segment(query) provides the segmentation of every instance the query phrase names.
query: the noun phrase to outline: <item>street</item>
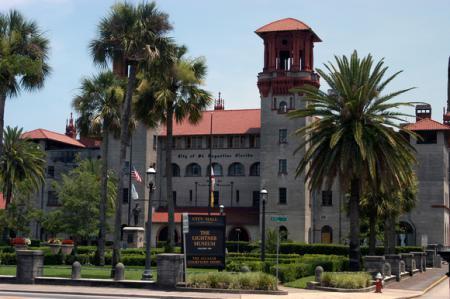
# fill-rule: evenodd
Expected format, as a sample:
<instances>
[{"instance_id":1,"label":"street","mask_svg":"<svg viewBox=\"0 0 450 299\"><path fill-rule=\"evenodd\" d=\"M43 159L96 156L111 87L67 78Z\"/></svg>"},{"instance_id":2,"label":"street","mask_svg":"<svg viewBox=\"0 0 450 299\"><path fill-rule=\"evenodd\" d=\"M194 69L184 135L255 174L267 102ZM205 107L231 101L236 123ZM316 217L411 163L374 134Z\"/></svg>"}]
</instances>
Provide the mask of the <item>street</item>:
<instances>
[{"instance_id":1,"label":"street","mask_svg":"<svg viewBox=\"0 0 450 299\"><path fill-rule=\"evenodd\" d=\"M63 294L35 293L31 293L9 292L0 292L0 298L5 299L26 299L30 298L37 299L77 299L82 298L87 299L85 298L100 299L125 299L130 297L103 296L85 295L71 295ZM149 297L149 299L153 299L151 298Z\"/></svg>"},{"instance_id":2,"label":"street","mask_svg":"<svg viewBox=\"0 0 450 299\"><path fill-rule=\"evenodd\" d=\"M429 292L419 298L428 299L446 299L450 298L450 289L449 280L447 279L443 281L438 285L429 291Z\"/></svg>"}]
</instances>

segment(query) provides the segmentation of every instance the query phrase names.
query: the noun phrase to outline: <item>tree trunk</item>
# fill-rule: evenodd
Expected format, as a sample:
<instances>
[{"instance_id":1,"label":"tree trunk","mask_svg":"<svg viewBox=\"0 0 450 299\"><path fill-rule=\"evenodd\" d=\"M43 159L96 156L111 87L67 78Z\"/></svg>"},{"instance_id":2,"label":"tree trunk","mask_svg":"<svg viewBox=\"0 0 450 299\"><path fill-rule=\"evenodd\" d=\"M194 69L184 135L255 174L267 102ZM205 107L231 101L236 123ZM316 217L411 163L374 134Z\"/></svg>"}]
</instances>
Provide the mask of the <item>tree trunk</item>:
<instances>
[{"instance_id":1,"label":"tree trunk","mask_svg":"<svg viewBox=\"0 0 450 299\"><path fill-rule=\"evenodd\" d=\"M4 116L5 112L6 96L6 92L4 91L0 91L0 157L3 153L3 143L4 125Z\"/></svg>"},{"instance_id":2,"label":"tree trunk","mask_svg":"<svg viewBox=\"0 0 450 299\"><path fill-rule=\"evenodd\" d=\"M112 262L113 272L115 266L120 260L122 224L122 191L125 173L124 165L126 157L126 152L129 140L129 122L131 114L131 103L133 92L135 87L137 67L134 63L130 65L126 94L121 115L121 124L120 144L119 167L115 213L114 236L114 242Z\"/></svg>"},{"instance_id":3,"label":"tree trunk","mask_svg":"<svg viewBox=\"0 0 450 299\"><path fill-rule=\"evenodd\" d=\"M104 120L103 124L102 153L102 159L101 182L101 195L99 207L99 222L98 251L98 263L101 267L105 265L105 249L106 227L106 219L108 188L108 154L109 138L108 123Z\"/></svg>"},{"instance_id":4,"label":"tree trunk","mask_svg":"<svg viewBox=\"0 0 450 299\"><path fill-rule=\"evenodd\" d=\"M369 255L375 255L376 253L376 240L377 232L376 228L377 220L376 209L374 209L372 208L369 215Z\"/></svg>"},{"instance_id":5,"label":"tree trunk","mask_svg":"<svg viewBox=\"0 0 450 299\"><path fill-rule=\"evenodd\" d=\"M174 210L174 206L172 184L172 157L173 131L173 111L172 107L168 107L167 114L167 125L166 148L166 155L165 159L166 173L166 193L168 212L168 248L169 252L172 252L175 245L175 233Z\"/></svg>"},{"instance_id":6,"label":"tree trunk","mask_svg":"<svg viewBox=\"0 0 450 299\"><path fill-rule=\"evenodd\" d=\"M385 232L384 230L385 242L384 246L385 248L385 254L395 254L396 237L396 233L395 224L396 223L395 218L393 215L387 215L385 221Z\"/></svg>"},{"instance_id":7,"label":"tree trunk","mask_svg":"<svg viewBox=\"0 0 450 299\"><path fill-rule=\"evenodd\" d=\"M360 271L360 183L359 179L352 179L351 184L351 191L349 205L350 231L349 261L349 265L350 271Z\"/></svg>"}]
</instances>

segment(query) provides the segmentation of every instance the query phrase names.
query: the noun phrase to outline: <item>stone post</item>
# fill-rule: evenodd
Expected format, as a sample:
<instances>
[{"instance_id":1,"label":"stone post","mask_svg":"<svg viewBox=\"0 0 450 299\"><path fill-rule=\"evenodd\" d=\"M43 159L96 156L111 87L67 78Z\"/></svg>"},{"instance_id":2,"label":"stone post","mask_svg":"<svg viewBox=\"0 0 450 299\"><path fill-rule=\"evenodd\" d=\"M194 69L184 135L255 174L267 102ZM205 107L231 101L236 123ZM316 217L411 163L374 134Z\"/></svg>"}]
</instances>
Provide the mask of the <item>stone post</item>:
<instances>
[{"instance_id":1,"label":"stone post","mask_svg":"<svg viewBox=\"0 0 450 299\"><path fill-rule=\"evenodd\" d=\"M75 261L72 266L71 279L76 280L80 279L81 277L81 264L77 261Z\"/></svg>"},{"instance_id":2,"label":"stone post","mask_svg":"<svg viewBox=\"0 0 450 299\"><path fill-rule=\"evenodd\" d=\"M385 258L386 262L390 264L391 270L391 274L395 276L397 281L400 281L401 277L401 273L400 264L401 258L399 254L388 254L390 255L385 255Z\"/></svg>"},{"instance_id":3,"label":"stone post","mask_svg":"<svg viewBox=\"0 0 450 299\"><path fill-rule=\"evenodd\" d=\"M322 275L324 270L322 266L317 266L315 269L315 281L319 283L320 285L322 280Z\"/></svg>"},{"instance_id":4,"label":"stone post","mask_svg":"<svg viewBox=\"0 0 450 299\"><path fill-rule=\"evenodd\" d=\"M422 252L422 264L423 270L425 273L426 269L427 261L427 256L426 252Z\"/></svg>"},{"instance_id":5,"label":"stone post","mask_svg":"<svg viewBox=\"0 0 450 299\"><path fill-rule=\"evenodd\" d=\"M423 272L423 264L422 266L423 258L423 252L411 252L415 261L416 268L421 272Z\"/></svg>"},{"instance_id":6,"label":"stone post","mask_svg":"<svg viewBox=\"0 0 450 299\"><path fill-rule=\"evenodd\" d=\"M383 267L383 273L382 271L383 277L390 277L391 275L391 268L390 263L386 262Z\"/></svg>"},{"instance_id":7,"label":"stone post","mask_svg":"<svg viewBox=\"0 0 450 299\"><path fill-rule=\"evenodd\" d=\"M384 273L384 265L386 261L384 256L364 256L363 259L364 266L365 270L371 274L373 278L378 274L376 273Z\"/></svg>"},{"instance_id":8,"label":"stone post","mask_svg":"<svg viewBox=\"0 0 450 299\"><path fill-rule=\"evenodd\" d=\"M428 249L424 252L426 252L426 267L433 268L435 265L435 260L436 254L435 250L430 250Z\"/></svg>"},{"instance_id":9,"label":"stone post","mask_svg":"<svg viewBox=\"0 0 450 299\"><path fill-rule=\"evenodd\" d=\"M407 273L408 271L411 276L413 275L413 271L415 268L415 261L413 264L413 259L414 255L410 253L402 253L401 256L402 259L405 263L405 269Z\"/></svg>"},{"instance_id":10,"label":"stone post","mask_svg":"<svg viewBox=\"0 0 450 299\"><path fill-rule=\"evenodd\" d=\"M157 282L158 286L166 288L175 288L178 283L183 281L183 254L157 254Z\"/></svg>"},{"instance_id":11,"label":"stone post","mask_svg":"<svg viewBox=\"0 0 450 299\"><path fill-rule=\"evenodd\" d=\"M16 279L17 283L28 284L33 284L36 277L43 276L43 268L44 256L43 251L39 250L16 250L16 264L17 262L16 271Z\"/></svg>"},{"instance_id":12,"label":"stone post","mask_svg":"<svg viewBox=\"0 0 450 299\"><path fill-rule=\"evenodd\" d=\"M442 268L442 259L440 255L436 255L435 258L434 263L434 267L437 268Z\"/></svg>"},{"instance_id":13,"label":"stone post","mask_svg":"<svg viewBox=\"0 0 450 299\"><path fill-rule=\"evenodd\" d=\"M123 280L124 280L124 274L125 268L123 264L121 263L117 263L115 267L114 278L114 280L118 281Z\"/></svg>"}]
</instances>

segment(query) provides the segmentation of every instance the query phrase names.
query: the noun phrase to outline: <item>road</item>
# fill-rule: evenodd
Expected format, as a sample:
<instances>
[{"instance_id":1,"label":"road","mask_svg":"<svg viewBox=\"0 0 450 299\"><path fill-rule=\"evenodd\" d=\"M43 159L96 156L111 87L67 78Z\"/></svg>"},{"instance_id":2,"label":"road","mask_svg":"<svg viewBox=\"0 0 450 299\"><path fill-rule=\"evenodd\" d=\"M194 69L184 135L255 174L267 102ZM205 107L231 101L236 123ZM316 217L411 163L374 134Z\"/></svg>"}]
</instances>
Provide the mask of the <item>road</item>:
<instances>
[{"instance_id":1,"label":"road","mask_svg":"<svg viewBox=\"0 0 450 299\"><path fill-rule=\"evenodd\" d=\"M450 297L450 290L449 279L446 279L438 285L432 289L424 295L419 298L423 299L449 299Z\"/></svg>"},{"instance_id":2,"label":"road","mask_svg":"<svg viewBox=\"0 0 450 299\"><path fill-rule=\"evenodd\" d=\"M83 298L84 299L88 298L97 299L127 299L128 297L97 296L87 295L72 295L62 294L34 293L30 293L10 292L0 292L0 298L5 299L79 299ZM153 299L149 297L148 299Z\"/></svg>"}]
</instances>

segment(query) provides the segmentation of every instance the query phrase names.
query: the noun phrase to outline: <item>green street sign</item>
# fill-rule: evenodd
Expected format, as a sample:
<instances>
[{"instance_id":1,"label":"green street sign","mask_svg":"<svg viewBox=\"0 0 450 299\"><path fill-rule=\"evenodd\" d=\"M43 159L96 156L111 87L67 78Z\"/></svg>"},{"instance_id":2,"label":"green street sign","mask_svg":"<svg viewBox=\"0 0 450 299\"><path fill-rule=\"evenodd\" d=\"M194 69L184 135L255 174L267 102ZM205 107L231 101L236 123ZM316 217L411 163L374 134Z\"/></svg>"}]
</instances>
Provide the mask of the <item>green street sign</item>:
<instances>
[{"instance_id":1,"label":"green street sign","mask_svg":"<svg viewBox=\"0 0 450 299\"><path fill-rule=\"evenodd\" d=\"M289 219L288 218L287 216L272 216L271 219L271 221L276 222L285 222Z\"/></svg>"}]
</instances>

